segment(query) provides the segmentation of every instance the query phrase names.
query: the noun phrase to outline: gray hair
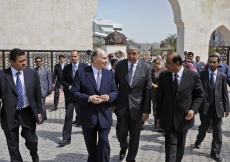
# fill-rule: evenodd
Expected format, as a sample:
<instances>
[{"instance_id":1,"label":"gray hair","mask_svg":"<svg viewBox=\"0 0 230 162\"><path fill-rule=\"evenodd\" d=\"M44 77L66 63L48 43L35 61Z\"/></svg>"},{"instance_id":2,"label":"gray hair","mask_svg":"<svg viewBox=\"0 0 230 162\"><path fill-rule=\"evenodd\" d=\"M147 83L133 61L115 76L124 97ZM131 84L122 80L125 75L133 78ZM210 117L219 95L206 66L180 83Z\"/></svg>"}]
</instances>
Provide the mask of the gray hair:
<instances>
[{"instance_id":1,"label":"gray hair","mask_svg":"<svg viewBox=\"0 0 230 162\"><path fill-rule=\"evenodd\" d=\"M130 43L128 46L127 44L126 51L131 50L137 50L140 55L140 46L136 43Z\"/></svg>"}]
</instances>

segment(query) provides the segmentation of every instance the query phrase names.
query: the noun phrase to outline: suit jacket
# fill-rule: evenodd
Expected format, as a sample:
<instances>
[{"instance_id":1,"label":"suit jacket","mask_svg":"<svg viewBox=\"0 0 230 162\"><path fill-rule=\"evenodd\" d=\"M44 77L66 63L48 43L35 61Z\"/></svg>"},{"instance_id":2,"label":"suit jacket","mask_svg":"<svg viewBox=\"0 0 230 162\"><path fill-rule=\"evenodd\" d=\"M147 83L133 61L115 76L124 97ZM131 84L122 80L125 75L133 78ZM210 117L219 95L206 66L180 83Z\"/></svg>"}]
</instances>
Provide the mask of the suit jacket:
<instances>
[{"instance_id":1,"label":"suit jacket","mask_svg":"<svg viewBox=\"0 0 230 162\"><path fill-rule=\"evenodd\" d=\"M61 66L60 63L56 64L54 67L53 78L52 83L54 84L57 83L55 84L60 83L61 83L62 79L62 73L63 71ZM64 66L68 65L66 63L65 62Z\"/></svg>"},{"instance_id":2,"label":"suit jacket","mask_svg":"<svg viewBox=\"0 0 230 162\"><path fill-rule=\"evenodd\" d=\"M79 103L80 114L80 118L79 120L82 125L86 127L92 128L97 124L98 119L102 128L110 128L112 124L112 110L111 103L116 100L118 92L118 90L115 83L114 76L112 72L106 69L102 69L102 77L100 89L98 92L97 87L97 86L93 72L92 67L93 66L89 66L77 70L72 89L70 93L71 98ZM94 95L103 95L105 94L109 95L110 99L109 102L103 102L99 104L95 104L91 102L88 102L89 96Z\"/></svg>"},{"instance_id":3,"label":"suit jacket","mask_svg":"<svg viewBox=\"0 0 230 162\"><path fill-rule=\"evenodd\" d=\"M17 100L18 94L17 96L16 86L14 82L11 70L11 68L9 68L2 71L0 71L0 98L2 98L1 122L1 127L7 135L12 129L16 111ZM23 71L24 77L24 81L25 85L26 93L29 103L34 115L35 120L38 122L38 114L42 114L43 110L42 111L41 94L41 90L39 80L36 71L33 69L26 67Z\"/></svg>"},{"instance_id":4,"label":"suit jacket","mask_svg":"<svg viewBox=\"0 0 230 162\"><path fill-rule=\"evenodd\" d=\"M40 77L39 77L41 89L42 97L44 98L52 93L52 78L51 73L49 69L42 66L41 69ZM37 73L38 73L38 69L37 67L35 68Z\"/></svg>"},{"instance_id":5,"label":"suit jacket","mask_svg":"<svg viewBox=\"0 0 230 162\"><path fill-rule=\"evenodd\" d=\"M217 115L219 118L223 118L224 116L224 112L230 112L229 104L229 100L227 88L227 76L223 73L219 71L217 71L216 81L215 88L215 106ZM209 77L209 71L207 70L200 72L200 77L205 94L204 99L200 107L199 111L200 115L206 115L208 111L209 107L209 94L210 90Z\"/></svg>"},{"instance_id":6,"label":"suit jacket","mask_svg":"<svg viewBox=\"0 0 230 162\"><path fill-rule=\"evenodd\" d=\"M156 116L157 119L160 119L160 123L161 127L165 131L170 131L174 128L177 132L181 132L186 131L190 128L194 126L194 117L190 120L186 120L185 118L189 110L193 110L196 114L202 102L204 97L204 93L201 82L199 78L199 73L186 69L185 67L182 76L177 93L175 94L173 87L173 82L172 73L168 71L164 71L160 74L158 87L157 92Z\"/></svg>"},{"instance_id":7,"label":"suit jacket","mask_svg":"<svg viewBox=\"0 0 230 162\"><path fill-rule=\"evenodd\" d=\"M151 81L152 83L151 74L151 66L145 61L139 59L138 62L133 79L131 87L128 82L128 60L126 59L120 61L119 61L116 66L115 73L115 80L118 87L119 84L119 92L118 97L116 103L116 107L117 115L120 119L124 115L127 109L128 108L129 108L131 117L133 120L139 120L141 117L143 112L148 114L151 113L151 86L152 88Z\"/></svg>"},{"instance_id":8,"label":"suit jacket","mask_svg":"<svg viewBox=\"0 0 230 162\"><path fill-rule=\"evenodd\" d=\"M73 76L72 63L71 63L67 65L66 65L63 70L62 77L62 83L63 89L65 96L66 100L67 98L66 102L68 100L69 92L70 92L69 87L70 86L72 85L73 81ZM80 68L88 66L87 64L79 62L78 69L80 69Z\"/></svg>"}]
</instances>

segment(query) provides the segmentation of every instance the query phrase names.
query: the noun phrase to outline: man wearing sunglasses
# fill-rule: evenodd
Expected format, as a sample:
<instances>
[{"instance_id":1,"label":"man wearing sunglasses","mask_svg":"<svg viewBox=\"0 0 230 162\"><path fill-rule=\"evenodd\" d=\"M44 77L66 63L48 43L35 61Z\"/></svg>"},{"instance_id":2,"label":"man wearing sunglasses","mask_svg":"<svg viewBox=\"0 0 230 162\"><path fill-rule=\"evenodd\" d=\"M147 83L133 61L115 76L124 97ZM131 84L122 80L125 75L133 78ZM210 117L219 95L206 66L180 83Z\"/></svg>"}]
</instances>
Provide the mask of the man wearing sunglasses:
<instances>
[{"instance_id":1,"label":"man wearing sunglasses","mask_svg":"<svg viewBox=\"0 0 230 162\"><path fill-rule=\"evenodd\" d=\"M105 68L109 70L113 69L112 68L111 64L111 60L115 59L115 57L114 53L109 53L108 56L108 62L106 63L106 67Z\"/></svg>"}]
</instances>

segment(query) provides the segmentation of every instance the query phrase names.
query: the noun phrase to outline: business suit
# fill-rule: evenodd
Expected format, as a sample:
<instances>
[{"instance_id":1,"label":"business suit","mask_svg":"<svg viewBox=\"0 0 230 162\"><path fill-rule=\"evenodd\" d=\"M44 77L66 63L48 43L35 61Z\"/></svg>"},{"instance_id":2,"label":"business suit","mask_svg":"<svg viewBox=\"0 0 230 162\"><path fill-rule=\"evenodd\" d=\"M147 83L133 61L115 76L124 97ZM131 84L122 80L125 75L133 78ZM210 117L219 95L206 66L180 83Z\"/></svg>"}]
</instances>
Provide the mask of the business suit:
<instances>
[{"instance_id":1,"label":"business suit","mask_svg":"<svg viewBox=\"0 0 230 162\"><path fill-rule=\"evenodd\" d=\"M72 125L73 115L74 108L75 106L76 116L76 120L78 120L79 116L78 107L78 103L75 101L69 98L70 89L69 89L72 85L74 76L73 75L72 63L67 65L66 65L63 70L62 77L62 82L65 99L65 104L66 112L65 121L62 133L63 139L64 140L71 140ZM78 70L79 69L83 67L87 66L89 65L79 62L78 66Z\"/></svg>"},{"instance_id":2,"label":"business suit","mask_svg":"<svg viewBox=\"0 0 230 162\"><path fill-rule=\"evenodd\" d=\"M45 120L47 119L46 111L45 102L46 97L52 93L52 77L49 69L42 66L40 67L40 71L39 73L39 69L37 66L35 69L38 75L38 77L40 81L41 90L42 96L42 104L43 114L42 119Z\"/></svg>"},{"instance_id":3,"label":"business suit","mask_svg":"<svg viewBox=\"0 0 230 162\"><path fill-rule=\"evenodd\" d=\"M33 69L26 67L23 71L25 90L28 101L29 106L26 107L20 110L18 108L16 111L17 100L18 96L15 83L14 81L12 72L11 67L0 72L0 98L2 98L1 122L1 126L4 131L7 141L7 143L11 159L11 161L18 161L22 162L23 161L19 151L19 140L18 142L19 134L19 127L20 125L22 128L21 136L26 140L25 146L30 150L31 157L37 155L37 145L38 139L36 133L35 134L36 128L36 122L38 122L38 114L42 114L41 94L41 90L40 85L36 71Z\"/></svg>"},{"instance_id":4,"label":"business suit","mask_svg":"<svg viewBox=\"0 0 230 162\"><path fill-rule=\"evenodd\" d=\"M79 103L80 115L79 121L82 125L83 133L87 149L89 154L88 158L88 162L109 162L110 151L110 147L108 139L108 135L110 131L112 124L112 108L111 103L115 101L117 97L118 91L115 83L114 76L112 72L106 69L101 69L102 75L100 89L98 90L92 67L93 66L89 66L80 69L77 71L76 76L73 83L73 87L70 95L71 99L75 100ZM110 97L108 102L103 102L99 104L95 104L89 101L89 96L96 95L103 95L106 94ZM97 140L97 132L98 134L98 143Z\"/></svg>"},{"instance_id":5,"label":"business suit","mask_svg":"<svg viewBox=\"0 0 230 162\"><path fill-rule=\"evenodd\" d=\"M56 108L56 110L59 102L59 90L64 88L63 87L61 84L62 78L62 73L65 65L66 67L66 65L64 62L63 69L60 63L56 64L54 67L53 78L52 83L55 84L54 93L54 108Z\"/></svg>"},{"instance_id":6,"label":"business suit","mask_svg":"<svg viewBox=\"0 0 230 162\"><path fill-rule=\"evenodd\" d=\"M159 82L157 92L156 119L160 119L160 124L161 128L165 131L165 142L166 158L166 162L179 162L182 160L183 156L186 137L188 129L194 126L194 117L190 120L186 120L185 118L190 109L197 113L198 109L203 100L203 96L204 94L201 83L199 79L199 74L193 71L189 70L185 68L181 68L180 73L182 74L181 78L177 92L176 93L173 84L173 73L168 71L162 71L159 77Z\"/></svg>"},{"instance_id":7,"label":"business suit","mask_svg":"<svg viewBox=\"0 0 230 162\"><path fill-rule=\"evenodd\" d=\"M210 76L211 71L207 70L200 72L200 77L205 93L205 97L199 109L201 124L199 127L199 133L197 136L196 145L200 145L201 143L204 139L206 135L206 131L208 130L209 126L209 119L212 118L213 126L213 136L211 152L213 152L217 154L221 154L220 153L222 142L222 132L221 125L222 119L224 116L224 112L230 112L229 103L228 93L227 88L227 76L223 73L219 71L216 71L217 73L216 77L214 93L213 92L214 98L213 96L214 101L211 101L212 99L211 95Z\"/></svg>"},{"instance_id":8,"label":"business suit","mask_svg":"<svg viewBox=\"0 0 230 162\"><path fill-rule=\"evenodd\" d=\"M141 118L143 113L147 114L151 113L151 66L145 61L139 59L137 63L135 72L134 72L131 86L130 87L128 76L128 61L129 60L125 59L118 62L116 66L115 73L115 80L118 87L119 84L119 92L118 97L116 103L117 123L117 127L116 131L118 140L122 151L124 153L129 145L129 151L126 160L135 160L136 155L138 150L140 134L141 124ZM130 134L130 140L128 145L127 138L128 130Z\"/></svg>"}]
</instances>

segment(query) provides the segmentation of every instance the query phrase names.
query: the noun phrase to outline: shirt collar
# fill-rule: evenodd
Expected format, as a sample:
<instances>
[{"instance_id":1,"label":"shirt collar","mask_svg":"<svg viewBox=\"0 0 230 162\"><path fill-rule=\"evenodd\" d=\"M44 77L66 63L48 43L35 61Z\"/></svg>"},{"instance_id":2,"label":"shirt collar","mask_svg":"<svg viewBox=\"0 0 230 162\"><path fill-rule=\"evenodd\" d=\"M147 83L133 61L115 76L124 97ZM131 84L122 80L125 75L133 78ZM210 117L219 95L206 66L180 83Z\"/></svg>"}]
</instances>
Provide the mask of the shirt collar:
<instances>
[{"instance_id":1,"label":"shirt collar","mask_svg":"<svg viewBox=\"0 0 230 162\"><path fill-rule=\"evenodd\" d=\"M213 73L216 75L217 75L217 69L213 72L209 69L211 68L208 68L209 74L209 76L212 72Z\"/></svg>"},{"instance_id":2,"label":"shirt collar","mask_svg":"<svg viewBox=\"0 0 230 162\"><path fill-rule=\"evenodd\" d=\"M17 72L20 72L22 75L23 71L23 70L18 71L14 68L13 67L12 65L11 67L11 71L13 76L16 75Z\"/></svg>"},{"instance_id":3,"label":"shirt collar","mask_svg":"<svg viewBox=\"0 0 230 162\"><path fill-rule=\"evenodd\" d=\"M92 66L91 66L94 74L97 74L99 70L100 72L101 70L96 69L93 65L92 63Z\"/></svg>"},{"instance_id":4,"label":"shirt collar","mask_svg":"<svg viewBox=\"0 0 230 162\"><path fill-rule=\"evenodd\" d=\"M172 73L174 77L174 74L177 74L181 79L184 69L183 65L182 68L176 73Z\"/></svg>"},{"instance_id":5,"label":"shirt collar","mask_svg":"<svg viewBox=\"0 0 230 162\"><path fill-rule=\"evenodd\" d=\"M72 67L75 68L73 67L78 67L79 65L79 60L76 64L72 63Z\"/></svg>"},{"instance_id":6,"label":"shirt collar","mask_svg":"<svg viewBox=\"0 0 230 162\"><path fill-rule=\"evenodd\" d=\"M136 67L138 63L138 59L133 65L133 67ZM131 64L128 60L128 66L130 69Z\"/></svg>"}]
</instances>

